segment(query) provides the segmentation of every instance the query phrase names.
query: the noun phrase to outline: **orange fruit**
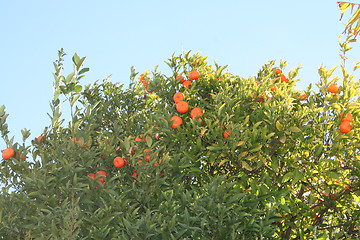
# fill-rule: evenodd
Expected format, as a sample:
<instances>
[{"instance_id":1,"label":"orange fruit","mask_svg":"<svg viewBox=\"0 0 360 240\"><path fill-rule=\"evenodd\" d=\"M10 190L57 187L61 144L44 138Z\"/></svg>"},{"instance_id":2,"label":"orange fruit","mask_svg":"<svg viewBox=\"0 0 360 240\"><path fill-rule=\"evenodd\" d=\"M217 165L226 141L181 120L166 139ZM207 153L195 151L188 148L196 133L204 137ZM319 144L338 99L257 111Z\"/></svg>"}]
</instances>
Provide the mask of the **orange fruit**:
<instances>
[{"instance_id":1,"label":"orange fruit","mask_svg":"<svg viewBox=\"0 0 360 240\"><path fill-rule=\"evenodd\" d=\"M331 93L337 93L339 90L339 86L338 88L337 84L333 83L329 85L327 91Z\"/></svg>"},{"instance_id":2,"label":"orange fruit","mask_svg":"<svg viewBox=\"0 0 360 240\"><path fill-rule=\"evenodd\" d=\"M182 84L185 88L189 88L190 84L191 86L192 84L191 80L185 80Z\"/></svg>"},{"instance_id":3,"label":"orange fruit","mask_svg":"<svg viewBox=\"0 0 360 240\"><path fill-rule=\"evenodd\" d=\"M281 82L283 82L288 83L289 81L289 79L283 74L280 75Z\"/></svg>"},{"instance_id":4,"label":"orange fruit","mask_svg":"<svg viewBox=\"0 0 360 240\"><path fill-rule=\"evenodd\" d=\"M99 177L98 180L99 181L102 183L105 183L105 181L103 177Z\"/></svg>"},{"instance_id":5,"label":"orange fruit","mask_svg":"<svg viewBox=\"0 0 360 240\"><path fill-rule=\"evenodd\" d=\"M2 158L6 160L10 159L10 158L14 157L15 153L14 149L10 148L6 148L6 149L2 151Z\"/></svg>"},{"instance_id":6,"label":"orange fruit","mask_svg":"<svg viewBox=\"0 0 360 240\"><path fill-rule=\"evenodd\" d=\"M181 77L180 75L176 77L177 81L178 79L181 85L185 80L186 80L182 75Z\"/></svg>"},{"instance_id":7,"label":"orange fruit","mask_svg":"<svg viewBox=\"0 0 360 240\"><path fill-rule=\"evenodd\" d=\"M138 78L142 83L146 82L145 77L144 73L143 75L142 73Z\"/></svg>"},{"instance_id":8,"label":"orange fruit","mask_svg":"<svg viewBox=\"0 0 360 240\"><path fill-rule=\"evenodd\" d=\"M180 113L184 113L188 112L189 108L189 107L188 103L184 101L179 101L181 102L176 103L176 110Z\"/></svg>"},{"instance_id":9,"label":"orange fruit","mask_svg":"<svg viewBox=\"0 0 360 240\"><path fill-rule=\"evenodd\" d=\"M226 130L228 131L224 131L223 136L224 138L228 138L229 136L232 132L232 130Z\"/></svg>"},{"instance_id":10,"label":"orange fruit","mask_svg":"<svg viewBox=\"0 0 360 240\"><path fill-rule=\"evenodd\" d=\"M137 142L142 141L146 141L146 137L143 136L145 135L138 135L135 139L135 141L139 141Z\"/></svg>"},{"instance_id":11,"label":"orange fruit","mask_svg":"<svg viewBox=\"0 0 360 240\"><path fill-rule=\"evenodd\" d=\"M95 179L96 178L96 174L92 173L89 173L88 176L93 179Z\"/></svg>"},{"instance_id":12,"label":"orange fruit","mask_svg":"<svg viewBox=\"0 0 360 240\"><path fill-rule=\"evenodd\" d=\"M125 160L124 162L123 158L119 157L115 157L113 161L113 163L116 168L120 168L124 166L125 164Z\"/></svg>"},{"instance_id":13,"label":"orange fruit","mask_svg":"<svg viewBox=\"0 0 360 240\"><path fill-rule=\"evenodd\" d=\"M270 90L271 91L277 91L277 88L275 84Z\"/></svg>"},{"instance_id":14,"label":"orange fruit","mask_svg":"<svg viewBox=\"0 0 360 240\"><path fill-rule=\"evenodd\" d=\"M137 177L137 175L138 175L136 170L134 170L132 175L133 177Z\"/></svg>"},{"instance_id":15,"label":"orange fruit","mask_svg":"<svg viewBox=\"0 0 360 240\"><path fill-rule=\"evenodd\" d=\"M170 118L171 123L172 121L171 127L175 129L177 129L183 122L182 118L178 116L174 116Z\"/></svg>"},{"instance_id":16,"label":"orange fruit","mask_svg":"<svg viewBox=\"0 0 360 240\"><path fill-rule=\"evenodd\" d=\"M351 122L352 121L352 117L353 117L351 113L347 113L345 117L343 119L343 113L341 113L340 116L341 121L346 121Z\"/></svg>"},{"instance_id":17,"label":"orange fruit","mask_svg":"<svg viewBox=\"0 0 360 240\"><path fill-rule=\"evenodd\" d=\"M74 142L78 142L77 143L84 146L88 146L88 143L86 142L83 144L81 139L77 139L74 137L70 139Z\"/></svg>"},{"instance_id":18,"label":"orange fruit","mask_svg":"<svg viewBox=\"0 0 360 240\"><path fill-rule=\"evenodd\" d=\"M276 75L280 75L282 72L282 71L279 67L277 70L276 68L274 72Z\"/></svg>"},{"instance_id":19,"label":"orange fruit","mask_svg":"<svg viewBox=\"0 0 360 240\"><path fill-rule=\"evenodd\" d=\"M307 95L303 93L304 94L300 94L299 97L300 101L306 101L307 97Z\"/></svg>"},{"instance_id":20,"label":"orange fruit","mask_svg":"<svg viewBox=\"0 0 360 240\"><path fill-rule=\"evenodd\" d=\"M196 70L191 70L193 71L188 72L188 75L189 79L194 80L198 79L200 76L200 72Z\"/></svg>"},{"instance_id":21,"label":"orange fruit","mask_svg":"<svg viewBox=\"0 0 360 240\"><path fill-rule=\"evenodd\" d=\"M348 121L342 121L340 125L340 132L346 134L352 130L352 126L350 122Z\"/></svg>"},{"instance_id":22,"label":"orange fruit","mask_svg":"<svg viewBox=\"0 0 360 240\"><path fill-rule=\"evenodd\" d=\"M149 162L151 157L151 154L149 153L147 154L146 153L150 151L150 149L144 149L144 155L145 153L146 155L145 155L144 159Z\"/></svg>"},{"instance_id":23,"label":"orange fruit","mask_svg":"<svg viewBox=\"0 0 360 240\"><path fill-rule=\"evenodd\" d=\"M107 175L105 171L99 170L101 171L97 171L97 175L102 175L106 177ZM98 180L103 183L105 182L104 178L103 177L99 177Z\"/></svg>"},{"instance_id":24,"label":"orange fruit","mask_svg":"<svg viewBox=\"0 0 360 240\"><path fill-rule=\"evenodd\" d=\"M144 160L149 162L151 157L151 154L146 154L144 159L146 159Z\"/></svg>"},{"instance_id":25,"label":"orange fruit","mask_svg":"<svg viewBox=\"0 0 360 240\"><path fill-rule=\"evenodd\" d=\"M178 92L174 94L173 99L175 103L177 103L184 100L185 96L182 92Z\"/></svg>"},{"instance_id":26,"label":"orange fruit","mask_svg":"<svg viewBox=\"0 0 360 240\"><path fill-rule=\"evenodd\" d=\"M264 97L262 95L257 101L257 102L261 102L264 101Z\"/></svg>"},{"instance_id":27,"label":"orange fruit","mask_svg":"<svg viewBox=\"0 0 360 240\"><path fill-rule=\"evenodd\" d=\"M43 136L39 136L38 138L37 136L37 142L39 143L44 142Z\"/></svg>"},{"instance_id":28,"label":"orange fruit","mask_svg":"<svg viewBox=\"0 0 360 240\"><path fill-rule=\"evenodd\" d=\"M198 108L193 108L190 113L191 118L196 120L202 118L200 117L204 114L203 113L202 109Z\"/></svg>"}]
</instances>

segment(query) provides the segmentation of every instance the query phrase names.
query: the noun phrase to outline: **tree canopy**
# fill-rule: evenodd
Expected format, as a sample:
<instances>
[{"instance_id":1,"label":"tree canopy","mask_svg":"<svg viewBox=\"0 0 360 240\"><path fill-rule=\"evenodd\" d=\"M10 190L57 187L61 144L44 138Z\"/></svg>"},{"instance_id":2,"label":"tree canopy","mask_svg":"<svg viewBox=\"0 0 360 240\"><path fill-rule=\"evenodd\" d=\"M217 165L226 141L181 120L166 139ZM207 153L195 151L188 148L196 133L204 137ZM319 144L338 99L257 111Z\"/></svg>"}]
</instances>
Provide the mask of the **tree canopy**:
<instances>
[{"instance_id":1,"label":"tree canopy","mask_svg":"<svg viewBox=\"0 0 360 240\"><path fill-rule=\"evenodd\" d=\"M73 70L64 75L66 55L63 49L58 51L58 58L54 63L54 96L50 103L50 123L39 137L30 139L30 130L22 130L23 142L16 142L9 135L5 106L0 106L0 131L7 147L2 152L0 171L2 186L0 197L0 239L357 239L360 234L359 149L360 137L358 120L360 116L359 83L345 67L346 55L355 36L350 33L340 45L342 64L330 69L319 67L319 81L303 90L297 89L299 67L288 71L286 61L271 61L263 65L255 76L244 78L228 71L227 67L209 63L206 57L196 53L187 52L171 56L165 63L170 69L170 74L161 73L157 68L140 74L132 67L128 88L107 78L82 86L81 81L90 69L84 66L86 58L74 54L72 58ZM342 14L351 6L340 3ZM340 76L336 75L336 69L340 70Z\"/></svg>"}]
</instances>

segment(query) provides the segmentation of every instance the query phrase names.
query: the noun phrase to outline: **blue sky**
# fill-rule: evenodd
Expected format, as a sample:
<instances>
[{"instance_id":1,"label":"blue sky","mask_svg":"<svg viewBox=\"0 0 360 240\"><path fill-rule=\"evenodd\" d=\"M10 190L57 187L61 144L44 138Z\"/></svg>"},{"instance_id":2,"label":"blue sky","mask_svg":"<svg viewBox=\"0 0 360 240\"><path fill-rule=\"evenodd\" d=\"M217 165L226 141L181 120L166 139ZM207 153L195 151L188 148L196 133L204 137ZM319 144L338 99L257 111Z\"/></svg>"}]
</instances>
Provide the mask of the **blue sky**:
<instances>
[{"instance_id":1,"label":"blue sky","mask_svg":"<svg viewBox=\"0 0 360 240\"><path fill-rule=\"evenodd\" d=\"M345 21L339 22L340 16L336 1L330 0L305 0L301 1L273 0L243 1L239 0L219 1L204 0L162 1L157 0L149 1L93 1L89 0L39 1L5 1L0 1L0 34L1 38L0 53L0 105L5 105L9 114L8 121L11 136L15 135L17 140L21 139L20 130L24 128L30 129L32 133L31 138L37 137L50 122L46 113L50 112L49 103L52 97L53 67L52 63L57 57L57 50L63 47L68 55L65 59L70 63L71 57L75 52L88 58L84 66L91 68L82 84L88 84L112 74L111 80L127 85L129 81L130 67L134 65L139 73L158 65L161 71L168 71L164 61L173 54L191 50L207 56L211 64L214 60L221 65L229 65L229 71L240 76L248 77L256 74L261 65L273 59L284 59L290 63L287 71L301 64L303 68L298 76L302 79L297 87L302 90L310 83L319 81L317 70L319 66L333 67L339 64L338 36L343 32ZM360 52L357 45L350 55L355 56ZM71 72L69 64L64 74ZM0 140L0 149L6 145Z\"/></svg>"}]
</instances>

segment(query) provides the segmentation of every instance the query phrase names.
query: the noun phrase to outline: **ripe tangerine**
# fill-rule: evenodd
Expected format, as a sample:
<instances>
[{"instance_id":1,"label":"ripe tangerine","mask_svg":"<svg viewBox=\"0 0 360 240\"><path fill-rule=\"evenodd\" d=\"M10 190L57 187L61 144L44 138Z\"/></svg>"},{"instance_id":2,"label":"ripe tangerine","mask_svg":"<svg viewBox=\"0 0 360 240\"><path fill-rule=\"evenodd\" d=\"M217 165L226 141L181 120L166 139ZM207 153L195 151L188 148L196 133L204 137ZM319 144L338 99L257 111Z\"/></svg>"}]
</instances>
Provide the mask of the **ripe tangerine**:
<instances>
[{"instance_id":1,"label":"ripe tangerine","mask_svg":"<svg viewBox=\"0 0 360 240\"><path fill-rule=\"evenodd\" d=\"M185 80L182 84L185 88L189 88L190 86L191 84L192 86L192 81L190 80Z\"/></svg>"},{"instance_id":2,"label":"ripe tangerine","mask_svg":"<svg viewBox=\"0 0 360 240\"><path fill-rule=\"evenodd\" d=\"M105 176L106 178L107 175L105 171L100 170L98 171L97 172L97 176L99 174ZM99 177L98 180L103 183L105 182L104 178L103 177Z\"/></svg>"},{"instance_id":3,"label":"ripe tangerine","mask_svg":"<svg viewBox=\"0 0 360 240\"><path fill-rule=\"evenodd\" d=\"M200 118L203 114L203 113L202 109L198 108L193 108L190 113L191 118L195 120L201 119Z\"/></svg>"},{"instance_id":4,"label":"ripe tangerine","mask_svg":"<svg viewBox=\"0 0 360 240\"><path fill-rule=\"evenodd\" d=\"M96 174L92 173L89 173L88 176L93 179L95 179L96 178Z\"/></svg>"},{"instance_id":5,"label":"ripe tangerine","mask_svg":"<svg viewBox=\"0 0 360 240\"><path fill-rule=\"evenodd\" d=\"M178 92L174 94L173 99L175 103L177 103L184 100L185 96L182 92Z\"/></svg>"},{"instance_id":6,"label":"ripe tangerine","mask_svg":"<svg viewBox=\"0 0 360 240\"><path fill-rule=\"evenodd\" d=\"M329 85L327 91L331 93L337 93L339 90L339 86L338 88L337 84L333 83Z\"/></svg>"},{"instance_id":7,"label":"ripe tangerine","mask_svg":"<svg viewBox=\"0 0 360 240\"><path fill-rule=\"evenodd\" d=\"M352 130L352 126L350 122L348 121L342 121L340 125L340 132L346 134Z\"/></svg>"},{"instance_id":8,"label":"ripe tangerine","mask_svg":"<svg viewBox=\"0 0 360 240\"><path fill-rule=\"evenodd\" d=\"M2 151L2 158L6 160L10 159L10 158L14 157L15 153L14 149L10 148L6 148L6 149Z\"/></svg>"},{"instance_id":9,"label":"ripe tangerine","mask_svg":"<svg viewBox=\"0 0 360 240\"><path fill-rule=\"evenodd\" d=\"M289 81L289 79L283 74L280 75L281 82L283 82L288 83Z\"/></svg>"},{"instance_id":10,"label":"ripe tangerine","mask_svg":"<svg viewBox=\"0 0 360 240\"><path fill-rule=\"evenodd\" d=\"M196 70L193 70L189 72L188 75L189 79L193 80L197 80L200 76L200 72Z\"/></svg>"},{"instance_id":11,"label":"ripe tangerine","mask_svg":"<svg viewBox=\"0 0 360 240\"><path fill-rule=\"evenodd\" d=\"M184 101L179 101L181 102L176 103L176 110L180 113L184 113L188 112L189 108L189 107L188 103Z\"/></svg>"},{"instance_id":12,"label":"ripe tangerine","mask_svg":"<svg viewBox=\"0 0 360 240\"><path fill-rule=\"evenodd\" d=\"M39 144L44 141L44 140L43 136L39 136L38 138L37 136L37 141Z\"/></svg>"},{"instance_id":13,"label":"ripe tangerine","mask_svg":"<svg viewBox=\"0 0 360 240\"><path fill-rule=\"evenodd\" d=\"M171 127L175 129L177 129L183 122L182 118L178 116L174 116L170 118L170 122L172 122Z\"/></svg>"},{"instance_id":14,"label":"ripe tangerine","mask_svg":"<svg viewBox=\"0 0 360 240\"><path fill-rule=\"evenodd\" d=\"M182 76L180 75L176 77L177 81L178 79L181 85L186 79Z\"/></svg>"},{"instance_id":15,"label":"ripe tangerine","mask_svg":"<svg viewBox=\"0 0 360 240\"><path fill-rule=\"evenodd\" d=\"M299 97L300 101L306 101L307 97L308 96L304 93L302 94L300 94Z\"/></svg>"},{"instance_id":16,"label":"ripe tangerine","mask_svg":"<svg viewBox=\"0 0 360 240\"><path fill-rule=\"evenodd\" d=\"M232 130L226 130L225 132L224 130L223 136L224 138L228 138L229 136L232 132Z\"/></svg>"},{"instance_id":17,"label":"ripe tangerine","mask_svg":"<svg viewBox=\"0 0 360 240\"><path fill-rule=\"evenodd\" d=\"M340 116L341 121L345 121L352 122L352 117L353 117L351 113L347 113L345 117L343 119L343 113L341 113Z\"/></svg>"},{"instance_id":18,"label":"ripe tangerine","mask_svg":"<svg viewBox=\"0 0 360 240\"><path fill-rule=\"evenodd\" d=\"M115 157L113 161L113 163L116 168L120 168L124 166L125 164L125 162L123 158L119 157Z\"/></svg>"},{"instance_id":19,"label":"ripe tangerine","mask_svg":"<svg viewBox=\"0 0 360 240\"><path fill-rule=\"evenodd\" d=\"M279 67L277 70L276 68L274 72L276 75L280 75L282 72L282 71Z\"/></svg>"}]
</instances>

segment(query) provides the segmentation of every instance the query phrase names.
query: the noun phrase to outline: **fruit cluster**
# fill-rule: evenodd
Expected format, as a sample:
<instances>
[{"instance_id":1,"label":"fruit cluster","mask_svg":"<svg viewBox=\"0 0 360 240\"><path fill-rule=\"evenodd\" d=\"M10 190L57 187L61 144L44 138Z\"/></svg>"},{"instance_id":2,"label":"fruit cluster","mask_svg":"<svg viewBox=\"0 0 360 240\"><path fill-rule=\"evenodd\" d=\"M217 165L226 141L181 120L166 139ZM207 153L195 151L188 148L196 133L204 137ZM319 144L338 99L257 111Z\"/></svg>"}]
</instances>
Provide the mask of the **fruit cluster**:
<instances>
[{"instance_id":1,"label":"fruit cluster","mask_svg":"<svg viewBox=\"0 0 360 240\"><path fill-rule=\"evenodd\" d=\"M340 116L341 122L339 128L341 133L347 134L348 133L352 130L352 123L351 125L352 119L353 117L351 113L348 113L344 116L346 117L343 117L343 113L341 113Z\"/></svg>"},{"instance_id":2,"label":"fruit cluster","mask_svg":"<svg viewBox=\"0 0 360 240\"><path fill-rule=\"evenodd\" d=\"M343 118L343 111L340 115L340 118L341 122L339 126L339 129L341 133L345 134L349 133L352 129L352 121L353 117L352 113L348 112ZM339 92L340 88L336 83L331 83L330 85L329 83L327 90L329 93L333 93L335 94Z\"/></svg>"},{"instance_id":3,"label":"fruit cluster","mask_svg":"<svg viewBox=\"0 0 360 240\"><path fill-rule=\"evenodd\" d=\"M184 93L180 92L178 92L174 94L173 99L177 112L178 112L182 114L187 113L189 110L189 104L185 101L185 97ZM189 88L190 85L192 85L192 79L193 80L197 80L200 76L200 72L196 70L193 70L188 73L188 78L191 79L191 80L185 80L185 78L181 76L177 76L176 79L178 79L181 85L182 84L185 88ZM194 120L199 120L203 114L203 110L201 108L195 107L190 112L190 117ZM171 126L172 128L177 129L182 123L183 125L183 119L179 116L175 115L177 116L173 116L170 118Z\"/></svg>"}]
</instances>

